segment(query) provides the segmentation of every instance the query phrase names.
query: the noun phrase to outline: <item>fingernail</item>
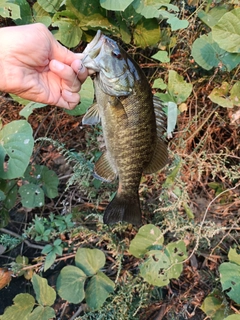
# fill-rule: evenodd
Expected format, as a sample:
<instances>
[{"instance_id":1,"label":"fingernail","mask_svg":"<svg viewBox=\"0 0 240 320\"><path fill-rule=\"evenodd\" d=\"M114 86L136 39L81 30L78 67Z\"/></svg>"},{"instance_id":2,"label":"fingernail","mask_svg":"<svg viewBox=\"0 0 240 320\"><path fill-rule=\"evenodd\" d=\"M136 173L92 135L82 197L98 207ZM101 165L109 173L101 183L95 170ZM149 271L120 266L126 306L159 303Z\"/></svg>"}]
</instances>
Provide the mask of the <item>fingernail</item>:
<instances>
[{"instance_id":1,"label":"fingernail","mask_svg":"<svg viewBox=\"0 0 240 320\"><path fill-rule=\"evenodd\" d=\"M78 72L81 73L85 72L85 68L86 69L84 65L81 63L78 69Z\"/></svg>"}]
</instances>

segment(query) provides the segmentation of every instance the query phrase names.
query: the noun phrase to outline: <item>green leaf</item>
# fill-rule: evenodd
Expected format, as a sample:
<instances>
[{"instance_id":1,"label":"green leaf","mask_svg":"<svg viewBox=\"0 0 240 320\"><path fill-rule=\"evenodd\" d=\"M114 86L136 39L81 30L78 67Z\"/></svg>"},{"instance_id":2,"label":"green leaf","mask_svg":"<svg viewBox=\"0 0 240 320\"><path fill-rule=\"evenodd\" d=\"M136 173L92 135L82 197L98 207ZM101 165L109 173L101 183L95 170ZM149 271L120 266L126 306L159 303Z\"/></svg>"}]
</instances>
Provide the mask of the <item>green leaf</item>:
<instances>
[{"instance_id":1,"label":"green leaf","mask_svg":"<svg viewBox=\"0 0 240 320\"><path fill-rule=\"evenodd\" d=\"M54 30L53 33L56 39L62 43L69 48L70 48L74 47L78 45L82 37L82 31L78 25L77 25L75 20L65 18L64 20L59 20L52 23L53 28L54 27L58 27L58 30Z\"/></svg>"},{"instance_id":2,"label":"green leaf","mask_svg":"<svg viewBox=\"0 0 240 320\"><path fill-rule=\"evenodd\" d=\"M0 179L0 189L4 194L5 199L0 200L3 201L4 207L9 210L14 206L17 198L17 193L18 189L16 181L12 180L7 181L5 180Z\"/></svg>"},{"instance_id":3,"label":"green leaf","mask_svg":"<svg viewBox=\"0 0 240 320\"><path fill-rule=\"evenodd\" d=\"M54 263L56 258L56 254L54 250L51 250L47 255L45 259L44 268L44 272L48 270L53 264Z\"/></svg>"},{"instance_id":4,"label":"green leaf","mask_svg":"<svg viewBox=\"0 0 240 320\"><path fill-rule=\"evenodd\" d=\"M230 248L228 255L228 258L230 262L240 265L240 254L237 253L236 249Z\"/></svg>"},{"instance_id":5,"label":"green leaf","mask_svg":"<svg viewBox=\"0 0 240 320\"><path fill-rule=\"evenodd\" d=\"M38 103L34 102L30 102L19 112L20 116L22 116L26 118L27 121L28 119L28 117L32 114L34 109L38 108L42 108L48 105L46 104Z\"/></svg>"},{"instance_id":6,"label":"green leaf","mask_svg":"<svg viewBox=\"0 0 240 320\"><path fill-rule=\"evenodd\" d=\"M1 202L6 199L6 197L3 191L1 189L0 192L0 200Z\"/></svg>"},{"instance_id":7,"label":"green leaf","mask_svg":"<svg viewBox=\"0 0 240 320\"><path fill-rule=\"evenodd\" d=\"M177 73L176 71L172 70L169 71L168 85L168 89L169 93L174 99L174 101L178 104L182 103L183 102L188 98L192 91L192 84L185 81L182 76Z\"/></svg>"},{"instance_id":8,"label":"green leaf","mask_svg":"<svg viewBox=\"0 0 240 320\"><path fill-rule=\"evenodd\" d=\"M179 241L172 243L168 244L165 249L157 250L152 250L147 253L147 259L141 264L140 269L140 273L144 280L153 285L158 286L163 286L167 285L172 278L178 278L181 273L183 268L182 261L184 261L186 257L186 250L185 245L183 241Z\"/></svg>"},{"instance_id":9,"label":"green leaf","mask_svg":"<svg viewBox=\"0 0 240 320\"><path fill-rule=\"evenodd\" d=\"M226 69L230 71L237 66L240 62L240 54L226 52L226 51L220 48L218 44L214 41L212 37L212 33L207 34L209 35L204 35L197 39L195 41L192 46L192 51L191 53L196 62L204 69L209 70L215 67L221 67L222 70Z\"/></svg>"},{"instance_id":10,"label":"green leaf","mask_svg":"<svg viewBox=\"0 0 240 320\"><path fill-rule=\"evenodd\" d=\"M0 165L1 163L0 172L0 178L7 179L12 179L17 178L22 176L26 169L28 165L32 152L34 143L32 133L32 129L29 123L25 120L16 120L11 122L4 126L0 133ZM4 163L5 167L2 167ZM4 159L9 158L6 160Z\"/></svg>"},{"instance_id":11,"label":"green leaf","mask_svg":"<svg viewBox=\"0 0 240 320\"><path fill-rule=\"evenodd\" d=\"M175 129L175 128L177 121L178 110L177 105L175 102L174 102L171 101L164 104L167 106L167 134L168 138L172 138L172 133Z\"/></svg>"},{"instance_id":12,"label":"green leaf","mask_svg":"<svg viewBox=\"0 0 240 320\"><path fill-rule=\"evenodd\" d=\"M167 85L164 83L163 79L159 78L157 79L155 79L152 87L153 88L161 89L162 90L166 89Z\"/></svg>"},{"instance_id":13,"label":"green leaf","mask_svg":"<svg viewBox=\"0 0 240 320\"><path fill-rule=\"evenodd\" d=\"M161 62L170 62L170 57L169 59L168 52L166 51L158 51L157 53L150 57L157 60Z\"/></svg>"},{"instance_id":14,"label":"green leaf","mask_svg":"<svg viewBox=\"0 0 240 320\"><path fill-rule=\"evenodd\" d=\"M14 22L18 25L22 25L29 24L33 23L33 19L31 9L29 3L25 0L14 0L14 3L18 5L19 5L20 9L20 14L21 18L19 19L14 19Z\"/></svg>"},{"instance_id":15,"label":"green leaf","mask_svg":"<svg viewBox=\"0 0 240 320\"><path fill-rule=\"evenodd\" d=\"M230 98L232 102L235 106L240 106L240 81L237 81L233 86L231 90L230 91Z\"/></svg>"},{"instance_id":16,"label":"green leaf","mask_svg":"<svg viewBox=\"0 0 240 320\"><path fill-rule=\"evenodd\" d=\"M178 160L175 167L169 175L168 173L168 175L165 182L164 182L163 186L164 188L168 188L172 187L180 171L182 163L180 159L178 157Z\"/></svg>"},{"instance_id":17,"label":"green leaf","mask_svg":"<svg viewBox=\"0 0 240 320\"><path fill-rule=\"evenodd\" d=\"M135 0L100 0L100 4L104 9L114 11L123 11Z\"/></svg>"},{"instance_id":18,"label":"green leaf","mask_svg":"<svg viewBox=\"0 0 240 320\"><path fill-rule=\"evenodd\" d=\"M54 318L55 318L55 313L54 309L48 306L46 307L41 306L37 306L33 311L27 320L48 320Z\"/></svg>"},{"instance_id":19,"label":"green leaf","mask_svg":"<svg viewBox=\"0 0 240 320\"><path fill-rule=\"evenodd\" d=\"M47 197L52 198L56 197L58 194L58 188L59 180L57 174L53 171L48 169L46 166L42 165L33 165L28 167L24 175L24 178L28 181L36 185L37 186L41 186L44 192Z\"/></svg>"},{"instance_id":20,"label":"green leaf","mask_svg":"<svg viewBox=\"0 0 240 320\"><path fill-rule=\"evenodd\" d=\"M228 83L227 82L223 82L220 88L214 88L208 97L211 101L223 107L229 108L233 108L233 102L228 98L229 88L230 87Z\"/></svg>"},{"instance_id":21,"label":"green leaf","mask_svg":"<svg viewBox=\"0 0 240 320\"><path fill-rule=\"evenodd\" d=\"M231 315L226 318L223 319L225 320L240 320L240 314L233 314L235 315ZM219 320L221 320L220 318Z\"/></svg>"},{"instance_id":22,"label":"green leaf","mask_svg":"<svg viewBox=\"0 0 240 320\"><path fill-rule=\"evenodd\" d=\"M159 42L160 38L160 31L158 23L159 22L155 19L146 19L142 18L139 23L138 22L134 30L133 37L134 43L136 46L140 46L141 48L145 48L149 46L154 45Z\"/></svg>"},{"instance_id":23,"label":"green leaf","mask_svg":"<svg viewBox=\"0 0 240 320\"><path fill-rule=\"evenodd\" d=\"M222 263L219 268L220 275L220 279L222 286L223 290L229 290L225 293L238 304L240 304L240 265L234 264L236 263L227 262L226 263Z\"/></svg>"},{"instance_id":24,"label":"green leaf","mask_svg":"<svg viewBox=\"0 0 240 320\"><path fill-rule=\"evenodd\" d=\"M11 98L15 101L22 105L26 105L32 101L25 99L24 99L14 94L10 94Z\"/></svg>"},{"instance_id":25,"label":"green leaf","mask_svg":"<svg viewBox=\"0 0 240 320\"><path fill-rule=\"evenodd\" d=\"M46 0L38 0L39 5L43 8L46 12L53 13L57 12L62 4L63 1L61 0L50 0L52 1Z\"/></svg>"},{"instance_id":26,"label":"green leaf","mask_svg":"<svg viewBox=\"0 0 240 320\"><path fill-rule=\"evenodd\" d=\"M208 317L213 320L223 320L226 315L226 307L223 302L223 297L221 297L221 293L216 290L215 290L205 298L202 305L201 304L201 308Z\"/></svg>"},{"instance_id":27,"label":"green leaf","mask_svg":"<svg viewBox=\"0 0 240 320\"><path fill-rule=\"evenodd\" d=\"M171 263L171 267L167 272L167 277L171 279L173 278L177 278L180 276L183 269L183 264L180 262L182 262L187 258L186 247L183 241L181 240L179 241L170 243L166 246L166 250L168 253L168 257L169 255Z\"/></svg>"},{"instance_id":28,"label":"green leaf","mask_svg":"<svg viewBox=\"0 0 240 320\"><path fill-rule=\"evenodd\" d=\"M97 274L92 277L88 283L86 289L86 300L87 304L91 310L99 310L108 297L110 293L114 291L114 289L115 285L113 281L108 278L103 272L99 271L98 270Z\"/></svg>"},{"instance_id":29,"label":"green leaf","mask_svg":"<svg viewBox=\"0 0 240 320\"><path fill-rule=\"evenodd\" d=\"M56 286L58 293L61 297L62 298L70 302L70 303L74 303L76 304L81 302L84 298L85 297L84 288L85 281L87 277L84 272L80 269L74 266L66 266L61 270L60 274L57 279L57 283Z\"/></svg>"},{"instance_id":30,"label":"green leaf","mask_svg":"<svg viewBox=\"0 0 240 320\"><path fill-rule=\"evenodd\" d=\"M181 20L177 17L175 16L173 16L167 20L167 24L168 22L171 26L172 31L175 31L180 29L184 29L188 27L189 23L187 20Z\"/></svg>"},{"instance_id":31,"label":"green leaf","mask_svg":"<svg viewBox=\"0 0 240 320\"><path fill-rule=\"evenodd\" d=\"M19 319L23 320L27 319L33 308L35 303L35 300L33 296L29 294L26 293L22 294L17 294L13 300L14 304L6 309L4 313L1 317L1 320L14 320Z\"/></svg>"},{"instance_id":32,"label":"green leaf","mask_svg":"<svg viewBox=\"0 0 240 320\"><path fill-rule=\"evenodd\" d=\"M237 8L233 10L224 14L219 21L212 29L212 36L214 41L216 41L221 48L229 52L236 53L240 53L240 8Z\"/></svg>"},{"instance_id":33,"label":"green leaf","mask_svg":"<svg viewBox=\"0 0 240 320\"><path fill-rule=\"evenodd\" d=\"M163 236L159 228L151 224L149 224L141 227L135 237L130 243L129 252L133 255L138 258L143 257L147 252L150 247L157 245L162 245L164 240Z\"/></svg>"},{"instance_id":34,"label":"green leaf","mask_svg":"<svg viewBox=\"0 0 240 320\"><path fill-rule=\"evenodd\" d=\"M56 293L54 289L48 285L47 281L46 279L41 277L36 274L34 274L31 281L32 281L33 287L36 295L36 299L40 305L45 306L49 306L53 305L56 298Z\"/></svg>"},{"instance_id":35,"label":"green leaf","mask_svg":"<svg viewBox=\"0 0 240 320\"><path fill-rule=\"evenodd\" d=\"M39 4L38 2L35 2L32 7L32 11L33 13L34 19L36 22L40 22L44 24L47 27L49 27L52 22L52 19L49 13L44 10Z\"/></svg>"},{"instance_id":36,"label":"green leaf","mask_svg":"<svg viewBox=\"0 0 240 320\"><path fill-rule=\"evenodd\" d=\"M76 116L85 114L88 108L93 104L94 94L93 82L90 77L88 77L81 87L80 95L81 99L81 100L80 104L76 106L73 110L65 110L66 112L67 113L71 115Z\"/></svg>"},{"instance_id":37,"label":"green leaf","mask_svg":"<svg viewBox=\"0 0 240 320\"><path fill-rule=\"evenodd\" d=\"M219 20L228 10L227 6L215 6L217 7L213 7L209 12L206 12L202 10L199 11L198 16L207 26L212 27L217 24Z\"/></svg>"},{"instance_id":38,"label":"green leaf","mask_svg":"<svg viewBox=\"0 0 240 320\"><path fill-rule=\"evenodd\" d=\"M2 16L4 18L9 18L15 20L15 19L19 19L21 18L20 9L19 5L12 3L9 2L5 0L0 0L0 16Z\"/></svg>"},{"instance_id":39,"label":"green leaf","mask_svg":"<svg viewBox=\"0 0 240 320\"><path fill-rule=\"evenodd\" d=\"M44 198L44 193L42 189L37 185L30 183L29 184L23 185L19 188L19 193L21 197L21 201L23 206L27 208L42 207L44 204L45 203Z\"/></svg>"},{"instance_id":40,"label":"green leaf","mask_svg":"<svg viewBox=\"0 0 240 320\"><path fill-rule=\"evenodd\" d=\"M165 270L171 266L170 257L169 259L168 253L164 250L152 250L147 253L147 258L140 266L140 274L144 279L146 281L151 284L155 286L164 286L168 284L170 280L167 276L165 272Z\"/></svg>"},{"instance_id":41,"label":"green leaf","mask_svg":"<svg viewBox=\"0 0 240 320\"><path fill-rule=\"evenodd\" d=\"M97 273L97 271L105 265L106 259L104 254L101 250L97 249L81 248L79 248L76 253L75 259L75 263L77 267L81 268L83 271L87 276L91 276Z\"/></svg>"}]
</instances>

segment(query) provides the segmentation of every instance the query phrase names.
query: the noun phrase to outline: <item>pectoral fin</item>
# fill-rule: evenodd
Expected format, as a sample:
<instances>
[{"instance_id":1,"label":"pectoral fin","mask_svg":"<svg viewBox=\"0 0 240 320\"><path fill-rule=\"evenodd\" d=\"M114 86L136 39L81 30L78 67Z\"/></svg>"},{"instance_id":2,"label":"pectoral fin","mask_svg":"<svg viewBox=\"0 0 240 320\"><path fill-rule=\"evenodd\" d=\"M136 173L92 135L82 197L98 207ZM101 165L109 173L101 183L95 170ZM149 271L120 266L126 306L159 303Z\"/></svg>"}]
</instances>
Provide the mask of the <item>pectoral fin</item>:
<instances>
[{"instance_id":1,"label":"pectoral fin","mask_svg":"<svg viewBox=\"0 0 240 320\"><path fill-rule=\"evenodd\" d=\"M90 107L87 111L82 120L82 124L85 125L93 125L98 124L101 120L99 112L97 103L96 103L91 106Z\"/></svg>"},{"instance_id":2,"label":"pectoral fin","mask_svg":"<svg viewBox=\"0 0 240 320\"><path fill-rule=\"evenodd\" d=\"M148 165L144 168L143 173L146 174L150 174L156 172L161 169L167 164L168 156L167 144L163 140L158 138L154 153L152 159Z\"/></svg>"},{"instance_id":3,"label":"pectoral fin","mask_svg":"<svg viewBox=\"0 0 240 320\"><path fill-rule=\"evenodd\" d=\"M116 177L116 175L107 157L107 153L105 151L98 160L95 165L95 177L103 181L109 182L113 181Z\"/></svg>"}]
</instances>

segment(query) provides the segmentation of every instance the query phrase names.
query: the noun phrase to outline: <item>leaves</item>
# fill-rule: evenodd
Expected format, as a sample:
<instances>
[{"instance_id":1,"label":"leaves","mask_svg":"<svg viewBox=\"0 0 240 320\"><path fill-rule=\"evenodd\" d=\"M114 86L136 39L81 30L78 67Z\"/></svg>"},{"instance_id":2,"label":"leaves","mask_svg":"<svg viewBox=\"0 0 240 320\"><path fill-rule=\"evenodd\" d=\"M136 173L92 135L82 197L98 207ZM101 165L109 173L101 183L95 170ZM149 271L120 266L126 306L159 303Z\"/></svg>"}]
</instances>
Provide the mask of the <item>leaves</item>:
<instances>
[{"instance_id":1,"label":"leaves","mask_svg":"<svg viewBox=\"0 0 240 320\"><path fill-rule=\"evenodd\" d=\"M236 263L227 262L226 263L222 263L219 268L220 275L220 279L222 286L223 290L229 290L225 293L238 304L240 304L240 265L234 264Z\"/></svg>"},{"instance_id":2,"label":"leaves","mask_svg":"<svg viewBox=\"0 0 240 320\"><path fill-rule=\"evenodd\" d=\"M100 0L100 5L104 8L108 10L117 11L123 11L134 1L132 0Z\"/></svg>"},{"instance_id":3,"label":"leaves","mask_svg":"<svg viewBox=\"0 0 240 320\"><path fill-rule=\"evenodd\" d=\"M114 286L115 288L114 282L109 279L103 272L99 271L98 270L97 274L92 277L89 282L86 289L86 301L90 309L94 310L98 310L103 304L108 297L110 293L114 291Z\"/></svg>"},{"instance_id":4,"label":"leaves","mask_svg":"<svg viewBox=\"0 0 240 320\"><path fill-rule=\"evenodd\" d=\"M147 254L147 259L141 264L140 269L140 273L144 280L153 285L158 286L163 286L167 285L172 278L178 278L182 272L183 266L181 262L186 259L186 249L183 241L179 241L168 244L165 248L161 248L160 250L150 250Z\"/></svg>"},{"instance_id":5,"label":"leaves","mask_svg":"<svg viewBox=\"0 0 240 320\"><path fill-rule=\"evenodd\" d=\"M0 0L0 16L5 17L3 18L19 19L21 18L20 9L19 5L12 3L11 3L6 0Z\"/></svg>"},{"instance_id":6,"label":"leaves","mask_svg":"<svg viewBox=\"0 0 240 320\"><path fill-rule=\"evenodd\" d=\"M212 33L207 34L209 35L204 35L194 41L191 53L196 62L204 69L209 70L215 67L219 67L230 71L237 66L240 62L240 54L232 53L227 52L220 47L212 38Z\"/></svg>"},{"instance_id":7,"label":"leaves","mask_svg":"<svg viewBox=\"0 0 240 320\"><path fill-rule=\"evenodd\" d=\"M153 19L146 19L142 18L139 23L137 23L133 34L134 40L134 44L143 48L145 48L149 46L154 45L160 40L160 31L159 26L157 20Z\"/></svg>"},{"instance_id":8,"label":"leaves","mask_svg":"<svg viewBox=\"0 0 240 320\"><path fill-rule=\"evenodd\" d=\"M0 133L0 178L7 179L13 179L22 176L26 169L30 159L31 153L32 155L33 145L32 128L28 122L24 120L15 120L4 126Z\"/></svg>"},{"instance_id":9,"label":"leaves","mask_svg":"<svg viewBox=\"0 0 240 320\"><path fill-rule=\"evenodd\" d=\"M129 251L131 254L138 258L143 257L150 247L155 246L161 246L163 243L164 239L162 234L159 228L151 224L149 224L140 228L137 234L130 244Z\"/></svg>"},{"instance_id":10,"label":"leaves","mask_svg":"<svg viewBox=\"0 0 240 320\"><path fill-rule=\"evenodd\" d=\"M54 289L48 285L47 280L41 277L36 274L34 274L31 281L32 281L33 286L36 296L36 298L39 304L40 304L43 306L52 306L56 298L56 293Z\"/></svg>"},{"instance_id":11,"label":"leaves","mask_svg":"<svg viewBox=\"0 0 240 320\"><path fill-rule=\"evenodd\" d=\"M208 97L210 98L210 100L219 105L223 107L229 108L233 108L234 105L239 106L240 104L240 81L237 81L230 90L230 86L227 82L223 82L219 88L214 88Z\"/></svg>"},{"instance_id":12,"label":"leaves","mask_svg":"<svg viewBox=\"0 0 240 320\"><path fill-rule=\"evenodd\" d=\"M178 104L179 104L185 101L189 96L192 91L192 84L185 81L182 76L177 73L176 71L172 70L169 71L168 86L168 88L169 94L174 98L173 102L174 101Z\"/></svg>"},{"instance_id":13,"label":"leaves","mask_svg":"<svg viewBox=\"0 0 240 320\"><path fill-rule=\"evenodd\" d=\"M220 47L225 50L232 53L240 53L240 8L237 8L233 10L224 14L216 25L213 26L212 31L212 36L214 40L218 43L219 47Z\"/></svg>"},{"instance_id":14,"label":"leaves","mask_svg":"<svg viewBox=\"0 0 240 320\"><path fill-rule=\"evenodd\" d=\"M19 193L21 197L21 201L23 206L27 208L42 207L45 201L44 200L44 193L42 189L38 186L32 183L30 183L25 185L24 185L19 188Z\"/></svg>"},{"instance_id":15,"label":"leaves","mask_svg":"<svg viewBox=\"0 0 240 320\"><path fill-rule=\"evenodd\" d=\"M28 117L33 113L34 109L42 108L48 105L40 103L34 102L30 102L28 103L27 103L25 107L19 112L20 116L22 116L26 118L27 121L28 119ZM24 102L26 101L22 101L22 99L19 99L19 104L20 102Z\"/></svg>"},{"instance_id":16,"label":"leaves","mask_svg":"<svg viewBox=\"0 0 240 320\"><path fill-rule=\"evenodd\" d=\"M33 311L29 317L28 320L47 320L51 319L55 317L55 314L54 309L48 306L46 307L41 306L37 306Z\"/></svg>"},{"instance_id":17,"label":"leaves","mask_svg":"<svg viewBox=\"0 0 240 320\"><path fill-rule=\"evenodd\" d=\"M105 256L103 252L97 249L79 248L77 251L75 258L75 262L77 267L81 268L87 276L91 276L95 274L98 270L104 266L105 262Z\"/></svg>"},{"instance_id":18,"label":"leaves","mask_svg":"<svg viewBox=\"0 0 240 320\"><path fill-rule=\"evenodd\" d=\"M11 271L6 268L0 268L0 290L2 289L10 283L12 276L11 278L12 274L12 271Z\"/></svg>"},{"instance_id":19,"label":"leaves","mask_svg":"<svg viewBox=\"0 0 240 320\"><path fill-rule=\"evenodd\" d=\"M210 319L216 320L220 320L225 319L226 313L226 307L223 300L224 298L218 290L215 290L207 296L204 300L202 306L201 304L201 308L206 314Z\"/></svg>"},{"instance_id":20,"label":"leaves","mask_svg":"<svg viewBox=\"0 0 240 320\"><path fill-rule=\"evenodd\" d=\"M8 320L25 319L29 315L33 308L35 303L34 297L27 293L23 293L25 294L18 294L13 300L14 304L6 309L4 313L1 317L1 320Z\"/></svg>"},{"instance_id":21,"label":"leaves","mask_svg":"<svg viewBox=\"0 0 240 320\"><path fill-rule=\"evenodd\" d=\"M63 299L67 300L72 303L78 303L80 302L85 298L84 285L87 277L85 273L80 269L78 267L72 266L65 266L61 271L59 276L58 277L56 286L58 291L58 293Z\"/></svg>"}]
</instances>

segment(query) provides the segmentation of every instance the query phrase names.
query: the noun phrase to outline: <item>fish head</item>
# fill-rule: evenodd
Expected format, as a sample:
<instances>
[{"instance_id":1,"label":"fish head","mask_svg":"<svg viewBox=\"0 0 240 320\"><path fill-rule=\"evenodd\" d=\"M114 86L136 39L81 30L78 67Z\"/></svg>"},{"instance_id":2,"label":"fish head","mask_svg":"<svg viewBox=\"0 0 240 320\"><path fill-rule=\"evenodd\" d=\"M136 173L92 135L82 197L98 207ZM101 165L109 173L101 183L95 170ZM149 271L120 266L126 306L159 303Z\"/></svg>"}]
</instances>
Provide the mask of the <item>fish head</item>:
<instances>
[{"instance_id":1,"label":"fish head","mask_svg":"<svg viewBox=\"0 0 240 320\"><path fill-rule=\"evenodd\" d=\"M138 72L134 63L125 51L113 40L102 34L100 30L99 30L93 40L89 43L84 51L83 50L84 57L82 61L85 66L90 69L94 70L96 79L99 83L100 88L107 94L114 96L126 96L132 93L135 81L139 80L139 76Z\"/></svg>"}]
</instances>

